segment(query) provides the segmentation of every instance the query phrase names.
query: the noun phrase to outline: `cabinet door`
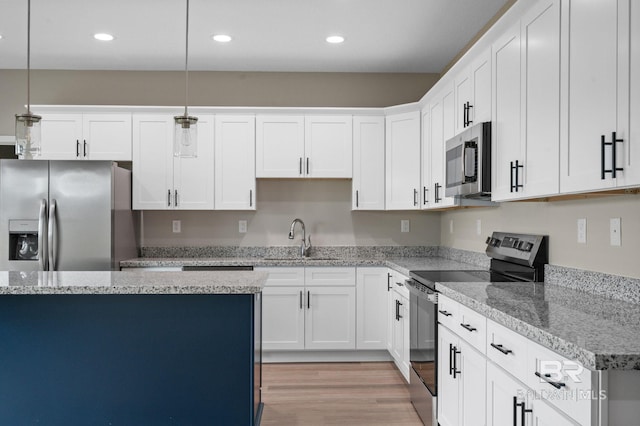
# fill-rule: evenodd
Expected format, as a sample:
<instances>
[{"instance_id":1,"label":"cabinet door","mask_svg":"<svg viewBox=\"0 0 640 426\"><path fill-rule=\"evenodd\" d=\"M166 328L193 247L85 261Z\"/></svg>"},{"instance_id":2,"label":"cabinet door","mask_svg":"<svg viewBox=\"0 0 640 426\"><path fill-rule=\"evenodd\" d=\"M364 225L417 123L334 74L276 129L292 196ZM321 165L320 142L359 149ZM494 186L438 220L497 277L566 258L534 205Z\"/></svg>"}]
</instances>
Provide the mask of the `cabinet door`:
<instances>
[{"instance_id":1,"label":"cabinet door","mask_svg":"<svg viewBox=\"0 0 640 426\"><path fill-rule=\"evenodd\" d=\"M444 181L444 152L443 129L443 108L441 96L436 96L430 107L430 164L431 173L430 186L427 190L428 198L428 208L435 208L439 207L445 192Z\"/></svg>"},{"instance_id":2,"label":"cabinet door","mask_svg":"<svg viewBox=\"0 0 640 426\"><path fill-rule=\"evenodd\" d=\"M640 4L635 1L631 1L629 6L630 26L629 48L630 56L629 60L630 78L629 98L630 108L629 115L623 119L630 117L635 117L629 121L629 130L628 143L624 143L619 151L619 160L620 164L624 169L617 182L618 186L635 186L640 185L640 120L636 119L640 113ZM621 15L624 16L624 7Z\"/></svg>"},{"instance_id":3,"label":"cabinet door","mask_svg":"<svg viewBox=\"0 0 640 426\"><path fill-rule=\"evenodd\" d=\"M41 135L42 139L41 154L41 158L49 160L68 159L73 159L82 158L84 146L82 136L82 114L41 114Z\"/></svg>"},{"instance_id":4,"label":"cabinet door","mask_svg":"<svg viewBox=\"0 0 640 426\"><path fill-rule=\"evenodd\" d=\"M277 178L302 177L304 172L303 168L304 146L304 116L257 115L256 120L256 178Z\"/></svg>"},{"instance_id":5,"label":"cabinet door","mask_svg":"<svg viewBox=\"0 0 640 426\"><path fill-rule=\"evenodd\" d=\"M215 119L215 210L255 210L256 189L255 168L255 116L217 115Z\"/></svg>"},{"instance_id":6,"label":"cabinet door","mask_svg":"<svg viewBox=\"0 0 640 426\"><path fill-rule=\"evenodd\" d=\"M571 420L563 414L550 406L542 400L537 398L529 398L529 402L526 409L532 409L531 413L526 415L526 416L531 418L531 423L527 423L535 426L577 426L581 424Z\"/></svg>"},{"instance_id":7,"label":"cabinet door","mask_svg":"<svg viewBox=\"0 0 640 426\"><path fill-rule=\"evenodd\" d=\"M464 130L468 126L467 107L467 103L471 106L473 102L472 98L473 86L469 67L457 75L454 81L455 85L455 100L454 104L455 126L455 134L456 134Z\"/></svg>"},{"instance_id":8,"label":"cabinet door","mask_svg":"<svg viewBox=\"0 0 640 426\"><path fill-rule=\"evenodd\" d=\"M322 178L352 178L352 163L353 143L352 116L305 116L305 173L307 177Z\"/></svg>"},{"instance_id":9,"label":"cabinet door","mask_svg":"<svg viewBox=\"0 0 640 426\"><path fill-rule=\"evenodd\" d=\"M443 131L441 162L443 166L442 178L443 186L442 190L439 190L438 197L442 199L438 202L438 207L450 207L456 205L456 200L452 197L445 197L445 190L446 181L445 176L446 170L445 163L446 153L445 149L447 140L455 136L455 103L453 87L449 87L444 91L442 104L443 110Z\"/></svg>"},{"instance_id":10,"label":"cabinet door","mask_svg":"<svg viewBox=\"0 0 640 426\"><path fill-rule=\"evenodd\" d=\"M123 114L84 114L82 127L83 131L83 145L81 148L81 157L92 160L132 161L132 118L131 114L125 113Z\"/></svg>"},{"instance_id":11,"label":"cabinet door","mask_svg":"<svg viewBox=\"0 0 640 426\"><path fill-rule=\"evenodd\" d=\"M197 158L174 158L173 187L174 198L173 202L174 208L182 210L210 210L214 208L214 115L198 115L198 131Z\"/></svg>"},{"instance_id":12,"label":"cabinet door","mask_svg":"<svg viewBox=\"0 0 640 426\"><path fill-rule=\"evenodd\" d=\"M409 301L394 291L394 316L392 336L393 341L392 346L392 356L397 367L404 377L407 382L409 381L409 346L407 342L410 338L410 333L408 328L409 318Z\"/></svg>"},{"instance_id":13,"label":"cabinet door","mask_svg":"<svg viewBox=\"0 0 640 426\"><path fill-rule=\"evenodd\" d=\"M387 268L364 268L357 268L356 281L356 311L357 315L356 324L356 349L387 349Z\"/></svg>"},{"instance_id":14,"label":"cabinet door","mask_svg":"<svg viewBox=\"0 0 640 426\"><path fill-rule=\"evenodd\" d=\"M616 131L625 142L616 148L620 148L628 143L628 134L618 126L618 112L623 113L619 108L619 87L625 84L619 73L623 72L625 67L620 61L621 50L618 41L623 38L621 25L624 20L618 18L619 5L629 1L607 0L598 1L578 0L563 1L563 36L566 41L568 60L564 65L564 71L566 84L567 126L563 134L561 150L561 170L560 187L562 193L611 188L616 184L610 173L602 179L601 135L604 135L606 141L611 141L612 132ZM611 168L611 147L606 147L604 160L605 168Z\"/></svg>"},{"instance_id":15,"label":"cabinet door","mask_svg":"<svg viewBox=\"0 0 640 426\"><path fill-rule=\"evenodd\" d=\"M173 158L172 151L174 119L172 115L150 114L133 114L133 148L132 185L133 209L144 210L163 210L173 208Z\"/></svg>"},{"instance_id":16,"label":"cabinet door","mask_svg":"<svg viewBox=\"0 0 640 426\"><path fill-rule=\"evenodd\" d=\"M459 417L458 388L460 379L460 375L452 376L456 358L459 362L459 355L454 355L453 351L458 348L458 337L445 327L438 325L438 405L438 423L442 426L458 425L459 421Z\"/></svg>"},{"instance_id":17,"label":"cabinet door","mask_svg":"<svg viewBox=\"0 0 640 426\"><path fill-rule=\"evenodd\" d=\"M472 63L471 72L472 88L473 92L472 96L471 107L468 113L468 119L473 124L478 124L484 122L491 121L491 108L492 104L491 91L492 86L491 75L491 50L487 49L480 53L477 59Z\"/></svg>"},{"instance_id":18,"label":"cabinet door","mask_svg":"<svg viewBox=\"0 0 640 426\"><path fill-rule=\"evenodd\" d=\"M422 184L420 200L421 199L420 205L422 209L428 209L431 205L431 201L428 194L431 192L431 169L432 165L431 156L431 126L430 105L426 105L422 112L421 145L421 176Z\"/></svg>"},{"instance_id":19,"label":"cabinet door","mask_svg":"<svg viewBox=\"0 0 640 426\"><path fill-rule=\"evenodd\" d=\"M522 149L525 159L524 168L517 171L520 182L525 186L518 189L527 197L535 197L558 194L559 190L560 114L560 0L545 0L540 2L524 15L521 22L523 102L522 109Z\"/></svg>"},{"instance_id":20,"label":"cabinet door","mask_svg":"<svg viewBox=\"0 0 640 426\"><path fill-rule=\"evenodd\" d=\"M520 418L522 408L515 404L526 403L526 399L529 392L527 388L509 375L500 368L489 361L486 367L486 396L487 400L486 411L486 424L496 426L514 426L514 418Z\"/></svg>"},{"instance_id":21,"label":"cabinet door","mask_svg":"<svg viewBox=\"0 0 640 426\"><path fill-rule=\"evenodd\" d=\"M324 287L306 286L307 308L305 318L305 349L327 349L331 350L348 349L356 349L355 338L356 320L355 305L355 287Z\"/></svg>"},{"instance_id":22,"label":"cabinet door","mask_svg":"<svg viewBox=\"0 0 640 426\"><path fill-rule=\"evenodd\" d=\"M460 356L459 354L461 376L459 376L460 382L459 392L460 416L460 425L480 426L485 424L486 402L486 357L460 338Z\"/></svg>"},{"instance_id":23,"label":"cabinet door","mask_svg":"<svg viewBox=\"0 0 640 426\"><path fill-rule=\"evenodd\" d=\"M493 85L494 101L493 105L492 146L492 200L503 200L512 198L512 184L515 184L511 167L516 161L524 165L520 150L521 127L520 123L521 117L521 64L520 25L519 23L509 30L493 44Z\"/></svg>"},{"instance_id":24,"label":"cabinet door","mask_svg":"<svg viewBox=\"0 0 640 426\"><path fill-rule=\"evenodd\" d=\"M268 286L263 289L262 312L262 341L264 350L281 350L304 349L305 332L304 325L305 300L304 287L299 286L283 287L272 287Z\"/></svg>"},{"instance_id":25,"label":"cabinet door","mask_svg":"<svg viewBox=\"0 0 640 426\"><path fill-rule=\"evenodd\" d=\"M396 313L395 309L396 293L392 289L393 270L389 269L387 271L387 313L386 317L387 319L386 323L387 331L387 349L392 358L394 354L394 323L396 320L395 313Z\"/></svg>"},{"instance_id":26,"label":"cabinet door","mask_svg":"<svg viewBox=\"0 0 640 426\"><path fill-rule=\"evenodd\" d=\"M353 118L353 157L352 210L385 210L385 126L384 117L380 116L363 117L357 116Z\"/></svg>"},{"instance_id":27,"label":"cabinet door","mask_svg":"<svg viewBox=\"0 0 640 426\"><path fill-rule=\"evenodd\" d=\"M410 112L410 113L391 115L386 117L386 205L387 210L410 210L419 208L420 168L420 111Z\"/></svg>"}]
</instances>

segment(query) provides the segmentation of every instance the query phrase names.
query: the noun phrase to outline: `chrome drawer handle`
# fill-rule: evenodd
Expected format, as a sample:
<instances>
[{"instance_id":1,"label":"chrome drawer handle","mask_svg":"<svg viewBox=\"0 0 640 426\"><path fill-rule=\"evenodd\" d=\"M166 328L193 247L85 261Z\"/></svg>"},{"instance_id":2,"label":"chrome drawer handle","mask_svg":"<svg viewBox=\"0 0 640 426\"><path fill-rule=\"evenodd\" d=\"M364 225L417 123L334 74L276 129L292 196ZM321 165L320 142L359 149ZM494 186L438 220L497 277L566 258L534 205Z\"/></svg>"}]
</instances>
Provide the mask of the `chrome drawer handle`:
<instances>
[{"instance_id":1,"label":"chrome drawer handle","mask_svg":"<svg viewBox=\"0 0 640 426\"><path fill-rule=\"evenodd\" d=\"M513 351L508 349L505 349L502 344L497 344L491 343L490 346L496 349L502 353L506 355L507 355L514 352Z\"/></svg>"},{"instance_id":2,"label":"chrome drawer handle","mask_svg":"<svg viewBox=\"0 0 640 426\"><path fill-rule=\"evenodd\" d=\"M438 312L445 316L446 317L452 316L452 314L445 310L439 310Z\"/></svg>"},{"instance_id":3,"label":"chrome drawer handle","mask_svg":"<svg viewBox=\"0 0 640 426\"><path fill-rule=\"evenodd\" d=\"M559 389L566 386L566 384L561 382L556 382L549 380L550 374L542 374L536 371L535 374L538 377L554 387L554 388Z\"/></svg>"},{"instance_id":4,"label":"chrome drawer handle","mask_svg":"<svg viewBox=\"0 0 640 426\"><path fill-rule=\"evenodd\" d=\"M470 332L477 331L477 329L468 324L465 324L461 323L460 325L464 328Z\"/></svg>"}]
</instances>

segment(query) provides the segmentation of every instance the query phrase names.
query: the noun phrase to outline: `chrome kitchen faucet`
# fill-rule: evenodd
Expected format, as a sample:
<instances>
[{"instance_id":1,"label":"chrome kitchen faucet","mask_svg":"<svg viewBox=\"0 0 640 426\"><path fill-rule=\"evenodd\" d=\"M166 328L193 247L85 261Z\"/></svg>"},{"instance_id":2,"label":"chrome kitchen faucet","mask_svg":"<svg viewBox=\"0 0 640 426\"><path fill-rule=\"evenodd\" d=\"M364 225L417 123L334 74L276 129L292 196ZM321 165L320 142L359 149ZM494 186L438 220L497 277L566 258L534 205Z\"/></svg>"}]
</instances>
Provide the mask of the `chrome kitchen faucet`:
<instances>
[{"instance_id":1,"label":"chrome kitchen faucet","mask_svg":"<svg viewBox=\"0 0 640 426\"><path fill-rule=\"evenodd\" d=\"M300 249L300 255L303 257L309 257L310 252L311 248L311 240L309 235L308 239L308 243L307 243L305 226L304 222L300 219L296 217L291 224L290 230L288 236L289 239L294 239L295 233L295 227L296 223L300 223L302 230L303 234Z\"/></svg>"}]
</instances>

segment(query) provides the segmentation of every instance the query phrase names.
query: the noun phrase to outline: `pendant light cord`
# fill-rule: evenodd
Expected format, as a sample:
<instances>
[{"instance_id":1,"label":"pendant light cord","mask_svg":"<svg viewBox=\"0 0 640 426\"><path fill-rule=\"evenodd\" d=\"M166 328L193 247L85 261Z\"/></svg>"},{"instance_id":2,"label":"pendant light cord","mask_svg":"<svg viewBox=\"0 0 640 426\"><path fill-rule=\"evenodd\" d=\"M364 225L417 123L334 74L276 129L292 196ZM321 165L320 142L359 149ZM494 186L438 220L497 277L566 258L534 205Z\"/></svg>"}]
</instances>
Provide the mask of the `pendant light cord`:
<instances>
[{"instance_id":1,"label":"pendant light cord","mask_svg":"<svg viewBox=\"0 0 640 426\"><path fill-rule=\"evenodd\" d=\"M188 56L189 34L189 0L186 0L186 25L185 58L185 109L184 116L187 117L188 115L187 111L188 99Z\"/></svg>"},{"instance_id":2,"label":"pendant light cord","mask_svg":"<svg viewBox=\"0 0 640 426\"><path fill-rule=\"evenodd\" d=\"M28 30L27 39L27 113L30 114L30 26L31 18L30 14L30 10L31 0L28 0L28 13L27 32Z\"/></svg>"}]
</instances>

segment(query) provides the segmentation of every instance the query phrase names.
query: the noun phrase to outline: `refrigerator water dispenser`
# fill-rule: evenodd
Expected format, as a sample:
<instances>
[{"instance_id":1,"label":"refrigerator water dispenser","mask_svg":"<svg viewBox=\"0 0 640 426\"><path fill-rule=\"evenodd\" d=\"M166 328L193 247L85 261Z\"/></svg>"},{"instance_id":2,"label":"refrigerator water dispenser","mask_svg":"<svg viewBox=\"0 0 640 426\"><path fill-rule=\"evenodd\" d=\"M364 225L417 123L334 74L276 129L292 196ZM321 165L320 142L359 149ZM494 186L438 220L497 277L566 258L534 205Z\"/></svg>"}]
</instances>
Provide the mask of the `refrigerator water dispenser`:
<instances>
[{"instance_id":1,"label":"refrigerator water dispenser","mask_svg":"<svg viewBox=\"0 0 640 426\"><path fill-rule=\"evenodd\" d=\"M38 220L9 220L9 260L30 261L36 261L39 259L38 252Z\"/></svg>"}]
</instances>

